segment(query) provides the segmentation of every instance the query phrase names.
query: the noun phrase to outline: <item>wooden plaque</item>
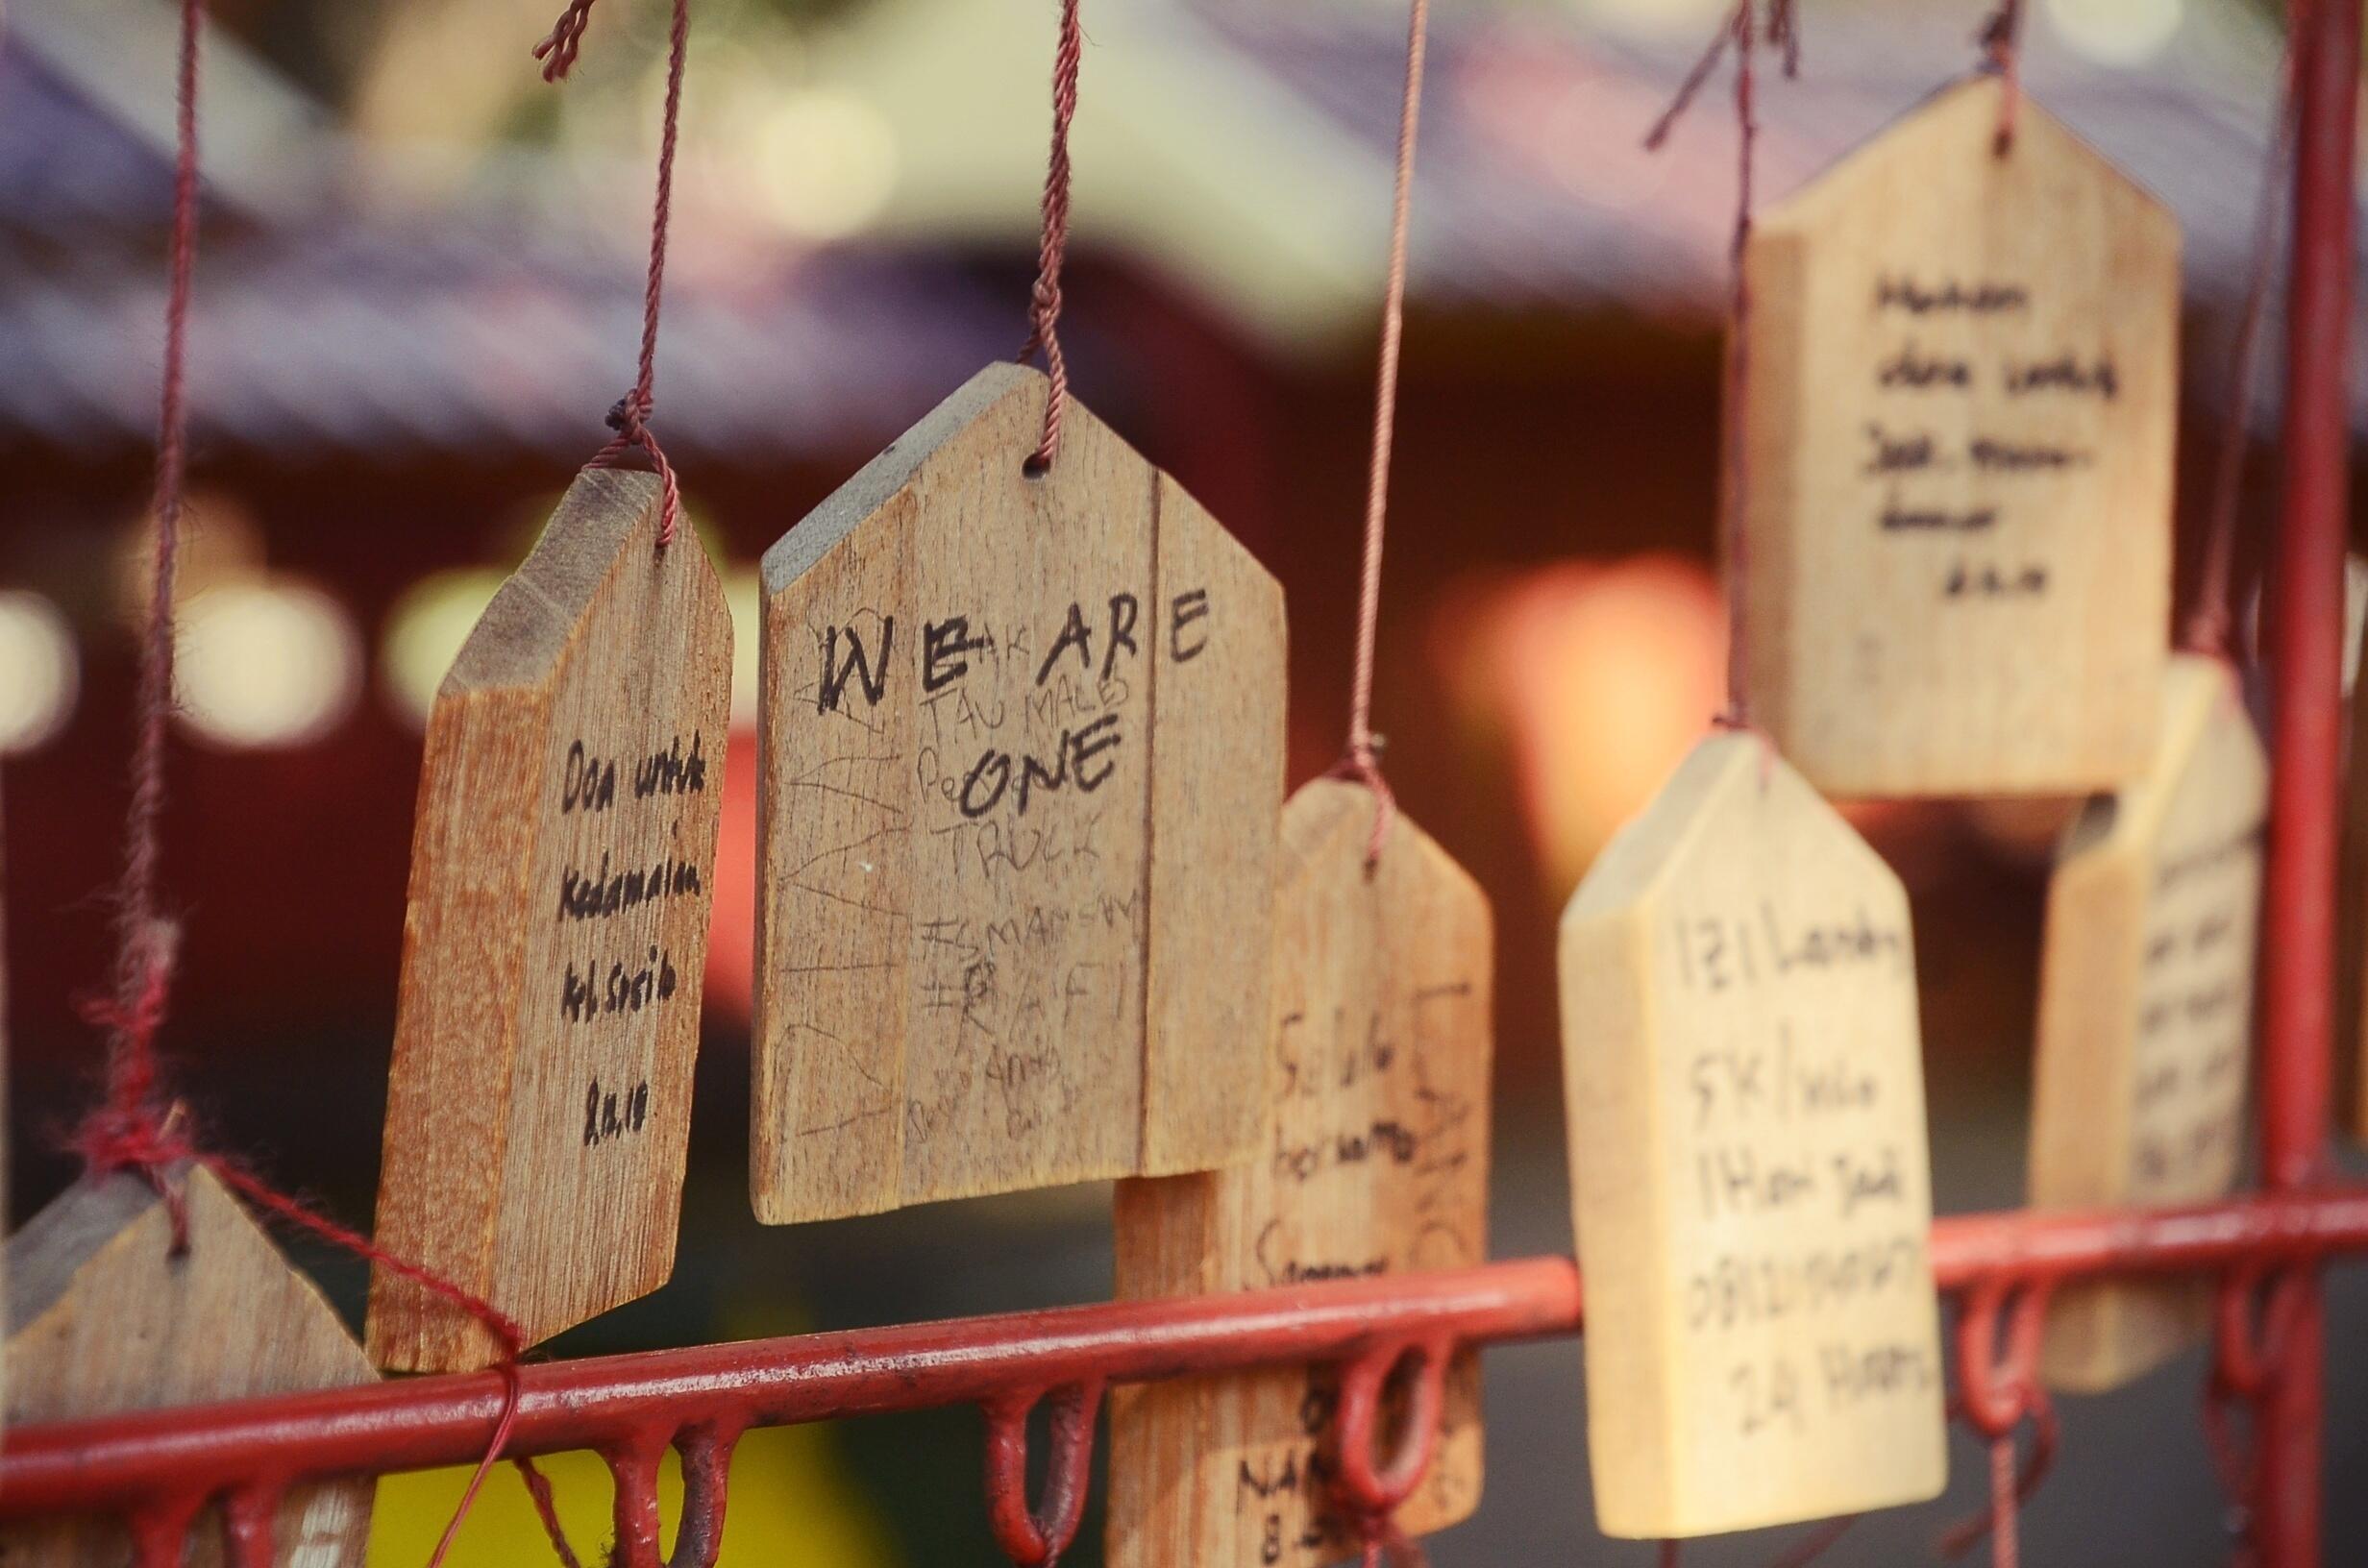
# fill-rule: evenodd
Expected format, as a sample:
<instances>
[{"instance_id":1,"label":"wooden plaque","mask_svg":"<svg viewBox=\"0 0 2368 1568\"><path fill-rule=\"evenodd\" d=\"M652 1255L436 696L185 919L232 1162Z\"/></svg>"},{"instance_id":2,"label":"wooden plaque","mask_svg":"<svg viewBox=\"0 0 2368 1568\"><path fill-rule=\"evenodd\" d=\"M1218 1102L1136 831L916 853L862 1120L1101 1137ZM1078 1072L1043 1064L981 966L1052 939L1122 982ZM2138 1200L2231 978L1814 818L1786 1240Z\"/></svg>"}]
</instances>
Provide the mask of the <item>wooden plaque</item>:
<instances>
[{"instance_id":1,"label":"wooden plaque","mask_svg":"<svg viewBox=\"0 0 2368 1568\"><path fill-rule=\"evenodd\" d=\"M1073 401L1057 463L1040 478L1022 472L1043 418L1044 378L1009 364L983 371L781 539L763 559L760 826L752 1188L758 1218L776 1224L1096 1178L1206 1169L1248 1157L1261 1132L1256 1083L1267 1014L1270 899L1284 754L1285 626L1280 587L1187 494Z\"/></svg>"},{"instance_id":2,"label":"wooden plaque","mask_svg":"<svg viewBox=\"0 0 2368 1568\"><path fill-rule=\"evenodd\" d=\"M2230 668L2219 660L2181 654L2172 661L2162 700L2161 747L2145 776L2116 794L2093 798L2068 829L2050 889L2043 953L2030 1176L2035 1209L2205 1202L2231 1189L2243 1151L2268 765ZM2059 1290L2051 1314L2042 1368L2051 1383L2077 1391L2101 1391L2130 1381L2206 1335L2209 1283L2198 1280L2078 1286Z\"/></svg>"},{"instance_id":3,"label":"wooden plaque","mask_svg":"<svg viewBox=\"0 0 2368 1568\"><path fill-rule=\"evenodd\" d=\"M1295 795L1284 811L1261 1153L1238 1169L1119 1183L1116 1205L1118 1292L1121 1299L1243 1290L1405 1270L1470 1266L1486 1261L1492 962L1492 926L1487 900L1467 873L1402 814L1394 818L1376 869L1366 866L1374 797L1361 785L1319 779ZM1108 1558L1114 1568L1179 1568L1215 1563L1321 1565L1354 1556L1360 1542L1335 1509L1337 1369L1301 1367L1116 1390L1112 1402ZM1478 1364L1468 1354L1450 1370L1441 1443L1422 1486L1398 1511L1397 1524L1412 1535L1442 1529L1470 1515L1480 1499L1482 1461Z\"/></svg>"},{"instance_id":4,"label":"wooden plaque","mask_svg":"<svg viewBox=\"0 0 2368 1568\"><path fill-rule=\"evenodd\" d=\"M2011 152L1993 153L2000 84L1986 77L1949 88L1755 222L1745 264L1751 295L1745 406L1748 683L1752 713L1809 779L1833 796L2076 793L2117 787L2144 772L2152 754L2169 606L2180 238L2170 212L2035 105L2022 104Z\"/></svg>"},{"instance_id":5,"label":"wooden plaque","mask_svg":"<svg viewBox=\"0 0 2368 1568\"><path fill-rule=\"evenodd\" d=\"M1680 1538L1929 1500L1944 1484L1943 1377L1928 1253L1931 1189L1908 900L1896 876L1761 736L1725 733L1701 742L1643 814L1614 840L1575 894L1561 923L1560 970L1575 1224L1588 1298L1588 1409L1597 1512L1608 1535Z\"/></svg>"},{"instance_id":6,"label":"wooden plaque","mask_svg":"<svg viewBox=\"0 0 2368 1568\"><path fill-rule=\"evenodd\" d=\"M172 1221L157 1192L137 1175L124 1174L76 1185L8 1242L7 1418L11 1426L369 1383L377 1378L365 1354L311 1282L288 1265L265 1234L208 1168L183 1164L170 1174L187 1202L188 1250L174 1257ZM280 1568L362 1568L376 1483L365 1480L293 1487L280 1506L275 1531ZM115 1518L73 1518L0 1524L0 1561L12 1568L113 1568L131 1559L127 1526ZM220 1531L206 1514L192 1531L188 1564L208 1568L226 1563Z\"/></svg>"},{"instance_id":7,"label":"wooden plaque","mask_svg":"<svg viewBox=\"0 0 2368 1568\"><path fill-rule=\"evenodd\" d=\"M378 1215L379 1244L486 1300L517 1321L531 1343L658 1287L674 1267L728 719L731 624L714 571L689 528L658 550L659 481L650 474L587 469L578 477L532 552L489 604L436 695L422 768ZM382 1366L453 1371L490 1363L501 1352L480 1323L438 1297L382 1269L374 1277L367 1339Z\"/></svg>"}]
</instances>

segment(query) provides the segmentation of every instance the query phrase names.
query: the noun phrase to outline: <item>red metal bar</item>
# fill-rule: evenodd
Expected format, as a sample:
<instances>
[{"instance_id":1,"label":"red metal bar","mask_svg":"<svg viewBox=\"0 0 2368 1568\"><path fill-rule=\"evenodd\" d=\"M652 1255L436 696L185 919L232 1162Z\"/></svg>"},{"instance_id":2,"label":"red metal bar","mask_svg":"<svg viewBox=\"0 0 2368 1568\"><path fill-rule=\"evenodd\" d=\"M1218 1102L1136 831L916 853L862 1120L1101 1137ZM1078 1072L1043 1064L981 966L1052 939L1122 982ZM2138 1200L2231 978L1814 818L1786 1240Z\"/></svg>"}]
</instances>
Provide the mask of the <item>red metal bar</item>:
<instances>
[{"instance_id":1,"label":"red metal bar","mask_svg":"<svg viewBox=\"0 0 2368 1568\"><path fill-rule=\"evenodd\" d=\"M1577 1332L1581 1318L1580 1277L1569 1259L1541 1257L1449 1272L1359 1280L1226 1296L1115 1304L530 1365L509 1454L538 1454L580 1448L626 1454L709 1431L989 1402L1015 1392L1352 1358L1410 1345L1478 1344ZM501 1376L487 1371L9 1430L0 1443L0 1519L65 1512L136 1512L160 1501L225 1494L259 1473L290 1482L475 1462L490 1438L504 1399ZM2240 1264L2314 1264L2331 1253L2368 1251L2368 1189L2341 1189L2179 1210L2076 1213L2007 1213L1943 1218L1933 1231L1932 1261L1943 1289L2004 1281L2035 1286L2097 1274L2225 1271Z\"/></svg>"},{"instance_id":2,"label":"red metal bar","mask_svg":"<svg viewBox=\"0 0 2368 1568\"><path fill-rule=\"evenodd\" d=\"M2329 1124L2341 746L2340 683L2343 564L2348 524L2349 356L2355 236L2353 161L2361 21L2357 0L2314 0L2293 8L2300 68L2283 459L2283 509L2268 621L2273 684L2273 788L2263 907L2261 1130L2264 1181L2272 1193L2307 1189L2324 1176ZM2257 1538L2267 1568L2316 1568L2320 1556L2323 1299L2314 1279L2297 1288L2292 1323L2257 1414L2263 1481Z\"/></svg>"}]
</instances>

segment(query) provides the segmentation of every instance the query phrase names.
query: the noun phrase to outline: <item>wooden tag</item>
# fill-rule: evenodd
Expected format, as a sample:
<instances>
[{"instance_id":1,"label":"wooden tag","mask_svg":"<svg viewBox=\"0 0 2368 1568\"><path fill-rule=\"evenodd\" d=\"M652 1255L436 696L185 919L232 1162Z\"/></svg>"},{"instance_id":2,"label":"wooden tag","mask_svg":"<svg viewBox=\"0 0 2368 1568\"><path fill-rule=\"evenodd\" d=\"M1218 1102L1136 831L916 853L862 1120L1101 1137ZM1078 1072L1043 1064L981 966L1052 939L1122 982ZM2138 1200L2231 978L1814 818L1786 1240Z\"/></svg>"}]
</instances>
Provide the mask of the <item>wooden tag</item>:
<instances>
[{"instance_id":1,"label":"wooden tag","mask_svg":"<svg viewBox=\"0 0 2368 1568\"><path fill-rule=\"evenodd\" d=\"M2162 699L2162 747L2145 776L2117 794L2092 799L2067 831L2050 890L2042 967L2030 1174L2032 1206L2044 1209L2199 1202L2225 1194L2235 1180L2243 1146L2269 766L2230 668L2214 658L2174 657ZM2206 1281L2065 1286L2052 1307L2042 1370L2057 1386L2099 1392L2126 1383L2205 1335L2208 1299Z\"/></svg>"},{"instance_id":2,"label":"wooden tag","mask_svg":"<svg viewBox=\"0 0 2368 1568\"><path fill-rule=\"evenodd\" d=\"M2074 793L2113 788L2143 772L2153 752L2170 582L2180 239L2170 211L2027 100L2009 154L1994 153L2000 84L1987 76L1949 88L1755 222L1745 263L1750 298L1745 408L1748 682L1752 713L1807 778L1834 796Z\"/></svg>"},{"instance_id":3,"label":"wooden tag","mask_svg":"<svg viewBox=\"0 0 2368 1568\"><path fill-rule=\"evenodd\" d=\"M1041 424L1046 381L1035 372L1004 364L979 373L766 553L752 1190L758 1218L774 1224L884 1210L909 1203L1134 1174L1174 1174L1246 1159L1259 1139L1261 1106L1241 1089L1261 1071L1274 847L1284 758L1285 626L1279 585L1185 493L1073 401L1058 459L1042 478L1022 473Z\"/></svg>"},{"instance_id":4,"label":"wooden tag","mask_svg":"<svg viewBox=\"0 0 2368 1568\"><path fill-rule=\"evenodd\" d=\"M1945 1482L1942 1373L1929 1254L1930 1181L1912 939L1906 894L1894 873L1759 735L1723 733L1700 743L1643 814L1613 840L1566 910L1559 943L1566 1075L1579 1250L1587 1287L1590 1444L1599 1522L1612 1536L1682 1538L1929 1500Z\"/></svg>"},{"instance_id":5,"label":"wooden tag","mask_svg":"<svg viewBox=\"0 0 2368 1568\"><path fill-rule=\"evenodd\" d=\"M379 1244L499 1307L534 1342L658 1287L673 1271L728 722L731 625L719 582L690 530L658 550L659 481L650 474L587 469L578 477L529 558L496 594L439 690L430 721L421 778L378 1215ZM499 1359L492 1335L450 1303L382 1269L374 1276L367 1339L382 1366L457 1371Z\"/></svg>"},{"instance_id":6,"label":"wooden tag","mask_svg":"<svg viewBox=\"0 0 2368 1568\"><path fill-rule=\"evenodd\" d=\"M1375 802L1364 786L1320 779L1295 793L1283 814L1263 1144L1257 1159L1226 1171L1119 1183L1116 1201L1117 1293L1121 1299L1230 1291L1418 1269L1469 1266L1486 1261L1493 934L1488 903L1473 880L1402 814L1394 820L1377 869L1365 865ZM1170 1568L1205 1563L1325 1564L1354 1554L1360 1542L1335 1509L1334 1369L1301 1367L1113 1391L1108 1556L1113 1568ZM1482 1486L1477 1360L1466 1355L1450 1371L1439 1447L1421 1488L1399 1509L1396 1523L1411 1535L1442 1529L1472 1513Z\"/></svg>"},{"instance_id":7,"label":"wooden tag","mask_svg":"<svg viewBox=\"0 0 2368 1568\"><path fill-rule=\"evenodd\" d=\"M173 1223L163 1202L146 1182L131 1173L77 1184L8 1242L8 1421L11 1426L374 1382L377 1376L359 1345L311 1282L287 1264L264 1232L208 1169L186 1164L170 1173L187 1204L188 1249L173 1256ZM365 1480L292 1487L276 1514L277 1562L286 1568L361 1568L368 1537L375 1482ZM74 1518L0 1524L0 1559L13 1568L111 1568L130 1559L125 1523L113 1518ZM207 1568L225 1562L219 1532L202 1520L192 1533L188 1563Z\"/></svg>"}]
</instances>

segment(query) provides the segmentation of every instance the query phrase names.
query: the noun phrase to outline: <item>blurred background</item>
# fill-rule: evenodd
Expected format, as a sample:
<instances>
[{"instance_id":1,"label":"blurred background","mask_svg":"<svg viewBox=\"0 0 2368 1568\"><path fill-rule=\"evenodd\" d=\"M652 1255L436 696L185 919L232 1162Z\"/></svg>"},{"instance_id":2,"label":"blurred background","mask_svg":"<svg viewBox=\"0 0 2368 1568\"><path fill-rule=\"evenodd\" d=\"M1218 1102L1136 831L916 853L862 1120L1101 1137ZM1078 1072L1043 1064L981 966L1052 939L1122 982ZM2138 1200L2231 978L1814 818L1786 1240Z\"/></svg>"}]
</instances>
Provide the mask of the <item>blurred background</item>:
<instances>
[{"instance_id":1,"label":"blurred background","mask_svg":"<svg viewBox=\"0 0 2368 1568\"><path fill-rule=\"evenodd\" d=\"M193 342L194 491L166 868L188 931L167 1047L211 1137L358 1223L372 1202L421 731L431 695L474 616L525 550L631 377L665 49L660 0L605 0L569 85L546 86L528 57L558 0L214 0L203 103L207 188ZM1734 192L1734 129L1723 92L1708 95L1659 157L1639 140L1716 22L1725 0L1439 0L1415 210L1410 310L1376 713L1401 801L1492 894L1500 943L1494 1253L1569 1250L1550 942L1559 907L1606 838L1654 789L1718 702L1724 632L1712 558L1718 332ZM742 623L735 720L753 714L757 554L873 453L1024 334L1047 134L1053 0L698 0L654 419ZM1341 732L1405 11L1397 0L1092 0L1064 335L1080 397L1209 505L1282 578L1291 599L1294 783L1333 760ZM170 160L172 8L156 0L11 0L0 36L0 724L16 1219L72 1174L51 1139L91 1094L97 1044L73 1004L104 976L155 407ZM728 777L687 1207L676 1281L554 1347L582 1354L1104 1298L1111 1285L1106 1188L1080 1188L776 1232L754 1225L744 1194L755 770L743 726ZM2180 513L2183 591L2231 376L2228 349L2276 79L2279 6L2232 0L2033 0L2026 47L2029 90L2176 208L2187 234ZM2066 802L1854 806L1915 898L1937 1192L1944 1211L2018 1202L2044 870ZM727 1563L991 1563L974 1415L961 1412L752 1435L740 1450ZM2193 1416L2202 1364L2192 1356L2113 1400L2069 1402L2064 1459L2028 1513L2027 1550L2046 1562L2202 1564L2225 1558L2224 1511ZM1976 61L1985 0L1814 0L1800 80L1764 92L1763 189L1777 198ZM1489 1358L1490 1479L1480 1516L1432 1543L1436 1563L1648 1562L1652 1552L1593 1532L1575 1342ZM2338 1479L2368 1475L2368 1290L2338 1283L2329 1450ZM1914 1562L1982 1482L1975 1448L1961 1436L1952 1503L1869 1520L1830 1560ZM459 1482L430 1476L382 1491L373 1561L422 1561ZM462 1538L469 1562L544 1561L521 1491L503 1478ZM554 1468L568 1520L586 1548L606 1535L606 1473L580 1455ZM2250 436L2243 582L2256 576L2277 406L2273 387ZM2368 1500L2332 1487L2330 1560L2368 1555ZM307 1265L358 1316L360 1270L307 1251ZM1776 1550L1767 1537L1704 1545L1689 1562L1756 1564Z\"/></svg>"}]
</instances>

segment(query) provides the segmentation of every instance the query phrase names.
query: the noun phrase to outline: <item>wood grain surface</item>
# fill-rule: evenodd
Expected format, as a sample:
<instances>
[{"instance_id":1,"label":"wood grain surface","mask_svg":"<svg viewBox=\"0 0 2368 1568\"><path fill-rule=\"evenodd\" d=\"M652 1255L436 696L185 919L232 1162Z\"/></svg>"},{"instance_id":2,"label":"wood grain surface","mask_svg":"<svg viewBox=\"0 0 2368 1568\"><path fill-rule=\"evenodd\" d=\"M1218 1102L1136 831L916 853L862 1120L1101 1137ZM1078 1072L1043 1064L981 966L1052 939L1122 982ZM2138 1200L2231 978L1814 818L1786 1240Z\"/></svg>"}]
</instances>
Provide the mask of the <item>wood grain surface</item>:
<instances>
[{"instance_id":1,"label":"wood grain surface","mask_svg":"<svg viewBox=\"0 0 2368 1568\"><path fill-rule=\"evenodd\" d=\"M1933 1498L1944 1482L1943 1372L1927 1240L1932 1200L1908 899L1896 875L1759 735L1739 732L1703 740L1646 809L1609 845L1565 911L1560 941L1563 1038L1578 1246L1588 1295L1588 1424L1598 1520L1606 1534L1631 1538L1684 1537L1850 1513Z\"/></svg>"},{"instance_id":2,"label":"wood grain surface","mask_svg":"<svg viewBox=\"0 0 2368 1568\"><path fill-rule=\"evenodd\" d=\"M1194 501L1073 402L1058 461L1042 477L1022 472L1042 417L1044 379L1017 366L982 371L766 553L752 1191L758 1217L776 1224L1103 1177L1209 1168L1249 1157L1259 1133L1255 1082L1267 1012L1272 861L1282 790L1285 628L1280 588Z\"/></svg>"},{"instance_id":3,"label":"wood grain surface","mask_svg":"<svg viewBox=\"0 0 2368 1568\"><path fill-rule=\"evenodd\" d=\"M1375 799L1362 785L1320 779L1297 791L1285 809L1275 921L1274 998L1262 1088L1265 1126L1259 1158L1228 1171L1120 1182L1116 1196L1117 1288L1121 1299L1220 1292L1476 1263L1486 1261L1493 923L1479 887L1404 815L1394 817L1378 867L1366 866ZM1322 1564L1354 1555L1359 1543L1334 1505L1336 1369L1302 1367L1113 1390L1107 1553L1112 1568L1182 1568L1206 1563ZM1414 1536L1460 1522L1478 1506L1483 1468L1477 1360L1468 1353L1450 1372L1439 1448L1421 1488L1398 1510L1398 1526Z\"/></svg>"},{"instance_id":4,"label":"wood grain surface","mask_svg":"<svg viewBox=\"0 0 2368 1568\"><path fill-rule=\"evenodd\" d=\"M2267 759L2230 666L2216 659L2177 655L2166 676L2158 753L2143 779L2089 802L2068 829L2050 886L2044 936L2030 1169L2030 1203L2040 1210L2208 1201L2231 1190L2243 1153L2268 775ZM2205 1336L2209 1282L2199 1280L2074 1286L2058 1292L2051 1313L2042 1371L2059 1387L2097 1393L2128 1382Z\"/></svg>"},{"instance_id":5,"label":"wood grain surface","mask_svg":"<svg viewBox=\"0 0 2368 1568\"><path fill-rule=\"evenodd\" d=\"M2034 103L2022 103L2011 152L1993 152L2000 85L1986 76L1947 88L1755 222L1745 264L1750 292L1745 404L1730 431L1744 441L1747 679L1752 714L1806 776L1829 795L2074 794L2116 787L2140 775L2153 751L2169 608L2180 240L2171 213Z\"/></svg>"},{"instance_id":6,"label":"wood grain surface","mask_svg":"<svg viewBox=\"0 0 2368 1568\"><path fill-rule=\"evenodd\" d=\"M654 1289L672 1274L683 1175L728 720L731 623L711 565L690 530L657 550L658 482L649 474L587 469L578 477L531 554L495 596L439 690L430 721L420 788L377 1224L379 1243L501 1308L535 1341ZM464 1370L499 1359L492 1335L451 1304L382 1269L373 1282L367 1338L382 1366L419 1370Z\"/></svg>"},{"instance_id":7,"label":"wood grain surface","mask_svg":"<svg viewBox=\"0 0 2368 1568\"><path fill-rule=\"evenodd\" d=\"M8 1420L14 1425L361 1384L377 1379L370 1361L332 1307L208 1169L187 1164L167 1173L186 1198L188 1249L176 1257L171 1218L155 1189L135 1174L77 1184L8 1242ZM376 1483L364 1481L295 1487L280 1505L276 1531L279 1568L362 1568ZM129 1531L117 1518L76 1518L0 1525L0 1563L9 1568L119 1568L131 1559ZM217 1568L226 1563L218 1522L210 1510L192 1531L189 1568Z\"/></svg>"}]
</instances>

